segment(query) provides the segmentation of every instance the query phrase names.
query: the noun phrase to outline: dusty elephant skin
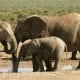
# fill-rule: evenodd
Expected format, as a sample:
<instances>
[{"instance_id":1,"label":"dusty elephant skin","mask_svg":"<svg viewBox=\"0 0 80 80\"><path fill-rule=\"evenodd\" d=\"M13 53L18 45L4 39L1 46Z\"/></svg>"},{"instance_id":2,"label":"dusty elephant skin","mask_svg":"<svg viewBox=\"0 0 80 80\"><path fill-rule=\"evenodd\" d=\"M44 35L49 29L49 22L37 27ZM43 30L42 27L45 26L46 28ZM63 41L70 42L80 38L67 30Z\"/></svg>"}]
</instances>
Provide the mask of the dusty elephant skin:
<instances>
[{"instance_id":1,"label":"dusty elephant skin","mask_svg":"<svg viewBox=\"0 0 80 80\"><path fill-rule=\"evenodd\" d=\"M42 37L51 36L55 35L53 36L57 36L59 37L65 41L68 47L68 51L75 51L80 50L80 14L76 13L71 13L67 14L63 16L42 16L34 15L22 20L17 23L17 26L15 30L15 35L18 42L21 41L23 41L30 38L37 38ZM80 68L80 65L78 65L79 67L77 68Z\"/></svg>"},{"instance_id":2,"label":"dusty elephant skin","mask_svg":"<svg viewBox=\"0 0 80 80\"><path fill-rule=\"evenodd\" d=\"M3 45L4 47L4 51L8 54L12 54L12 58L13 66L13 71L15 71L15 65L16 57L15 52L17 48L17 42L13 32L11 28L11 26L8 22L4 21L1 21L0 19L0 41ZM10 49L8 49L8 47L7 43L11 44L10 45Z\"/></svg>"},{"instance_id":3,"label":"dusty elephant skin","mask_svg":"<svg viewBox=\"0 0 80 80\"><path fill-rule=\"evenodd\" d=\"M18 57L17 68L20 60L20 59L23 55L27 55L31 54L33 57L32 61L33 63L33 70L34 72L39 70L40 68L40 71L44 71L43 61L42 63L43 59L45 63L47 68L47 72L48 71L54 70L52 71L57 70L59 70L59 65L61 64L59 64L61 59L63 56L65 49L67 49L67 47L64 41L61 39L57 37L44 37L46 38L41 38L29 40L24 41L21 46L21 47L18 48L19 50L17 54L18 54ZM54 67L52 67L51 60L55 60L55 62ZM35 64L36 61L38 65ZM24 52L25 49L25 54Z\"/></svg>"}]
</instances>

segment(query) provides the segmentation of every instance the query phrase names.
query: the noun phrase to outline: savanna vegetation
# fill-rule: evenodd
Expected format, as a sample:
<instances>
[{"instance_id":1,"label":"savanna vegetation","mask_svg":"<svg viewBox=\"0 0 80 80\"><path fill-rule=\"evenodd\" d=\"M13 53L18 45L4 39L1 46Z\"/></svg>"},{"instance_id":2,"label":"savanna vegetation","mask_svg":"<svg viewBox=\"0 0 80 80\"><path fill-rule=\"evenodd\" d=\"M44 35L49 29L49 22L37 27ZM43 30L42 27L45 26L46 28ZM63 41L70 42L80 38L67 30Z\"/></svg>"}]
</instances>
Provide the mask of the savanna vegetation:
<instances>
[{"instance_id":1,"label":"savanna vegetation","mask_svg":"<svg viewBox=\"0 0 80 80\"><path fill-rule=\"evenodd\" d=\"M44 15L61 15L72 12L80 12L80 0L0 0L0 19L10 21L12 22L16 22L17 19L21 17L27 16L35 14Z\"/></svg>"}]
</instances>

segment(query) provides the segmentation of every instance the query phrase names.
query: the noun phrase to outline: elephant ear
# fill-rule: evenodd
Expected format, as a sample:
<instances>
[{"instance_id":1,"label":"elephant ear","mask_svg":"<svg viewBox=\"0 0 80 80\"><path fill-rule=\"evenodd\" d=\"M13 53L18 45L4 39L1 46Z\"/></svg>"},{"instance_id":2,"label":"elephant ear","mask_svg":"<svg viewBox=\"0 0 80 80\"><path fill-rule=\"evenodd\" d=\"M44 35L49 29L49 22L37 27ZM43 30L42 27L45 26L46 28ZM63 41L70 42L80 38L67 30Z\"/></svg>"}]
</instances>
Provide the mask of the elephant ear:
<instances>
[{"instance_id":1,"label":"elephant ear","mask_svg":"<svg viewBox=\"0 0 80 80\"><path fill-rule=\"evenodd\" d=\"M32 16L27 19L27 21L30 25L30 35L33 37L31 38L35 38L39 37L46 27L46 24L44 20L39 16L35 15L36 16Z\"/></svg>"}]
</instances>

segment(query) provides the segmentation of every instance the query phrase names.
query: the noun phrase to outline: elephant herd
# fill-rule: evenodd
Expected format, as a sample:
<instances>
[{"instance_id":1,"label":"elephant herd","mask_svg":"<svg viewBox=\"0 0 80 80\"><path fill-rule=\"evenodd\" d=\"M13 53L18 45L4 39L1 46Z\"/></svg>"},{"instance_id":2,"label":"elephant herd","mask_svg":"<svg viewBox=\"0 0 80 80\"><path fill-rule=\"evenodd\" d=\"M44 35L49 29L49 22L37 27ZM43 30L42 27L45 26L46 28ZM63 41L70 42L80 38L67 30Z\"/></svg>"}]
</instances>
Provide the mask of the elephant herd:
<instances>
[{"instance_id":1,"label":"elephant herd","mask_svg":"<svg viewBox=\"0 0 80 80\"><path fill-rule=\"evenodd\" d=\"M75 59L76 53L78 51L80 51L80 14L78 13L68 13L68 14L61 16L46 16L36 15L28 16L27 18L19 20L16 27L15 32L12 31L11 26L8 22L0 20L0 41L3 45L4 47L4 51L9 54L11 53L12 55L13 68L13 72L17 72L18 71L18 67L19 63L21 57L24 56L32 55L33 72L34 71L44 71L44 67L42 61L46 62L45 63L46 69L46 71L52 71L59 70L59 65L60 61L63 56L64 51L72 52L72 59ZM53 68L51 62L52 60L56 60ZM80 69L80 60L79 63L76 69ZM8 43L10 44L10 48L8 48Z\"/></svg>"}]
</instances>

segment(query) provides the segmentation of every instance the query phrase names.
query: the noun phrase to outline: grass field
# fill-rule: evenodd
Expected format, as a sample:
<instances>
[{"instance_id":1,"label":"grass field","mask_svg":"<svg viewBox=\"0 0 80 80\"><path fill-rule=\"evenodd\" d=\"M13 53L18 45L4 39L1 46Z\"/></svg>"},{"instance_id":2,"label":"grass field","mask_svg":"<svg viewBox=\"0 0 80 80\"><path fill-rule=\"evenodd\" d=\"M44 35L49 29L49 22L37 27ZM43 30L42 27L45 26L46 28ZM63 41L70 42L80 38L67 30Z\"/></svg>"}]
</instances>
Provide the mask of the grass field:
<instances>
[{"instance_id":1,"label":"grass field","mask_svg":"<svg viewBox=\"0 0 80 80\"><path fill-rule=\"evenodd\" d=\"M47 15L62 15L66 13L75 12L80 12L80 0L0 0L0 19L5 20L15 21L19 18L17 17L32 15L32 14Z\"/></svg>"}]
</instances>

